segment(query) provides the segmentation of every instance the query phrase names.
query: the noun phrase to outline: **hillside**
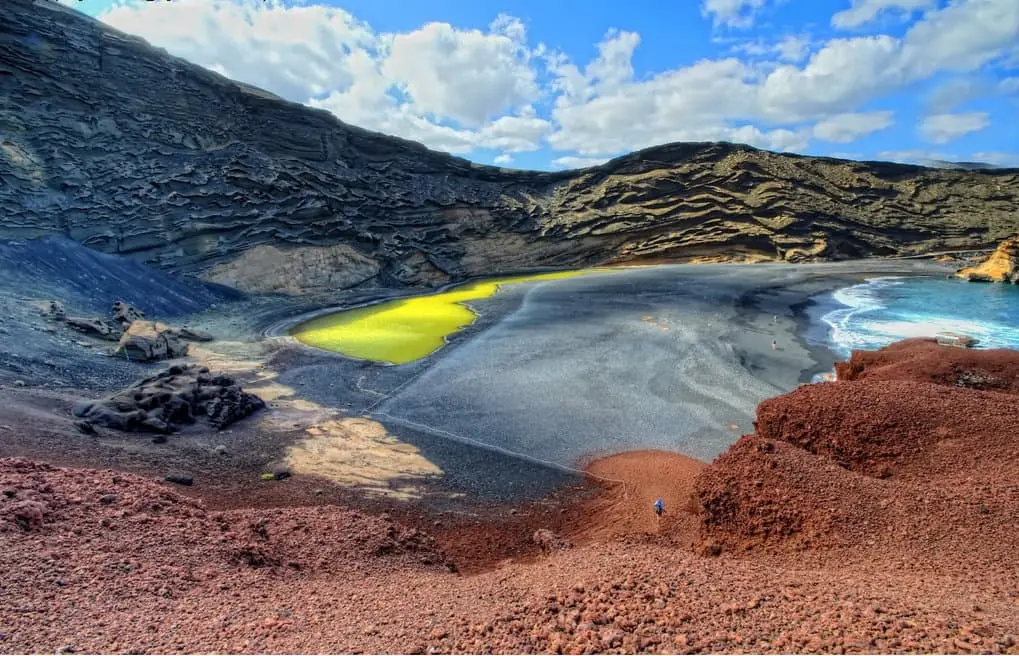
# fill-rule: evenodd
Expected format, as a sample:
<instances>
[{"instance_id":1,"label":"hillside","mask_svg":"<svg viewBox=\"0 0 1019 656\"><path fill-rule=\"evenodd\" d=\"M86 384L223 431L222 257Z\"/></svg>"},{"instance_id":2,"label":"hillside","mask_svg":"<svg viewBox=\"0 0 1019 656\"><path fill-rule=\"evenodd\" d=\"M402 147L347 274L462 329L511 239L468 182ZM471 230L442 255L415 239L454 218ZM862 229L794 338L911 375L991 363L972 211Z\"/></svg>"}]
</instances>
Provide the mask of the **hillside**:
<instances>
[{"instance_id":1,"label":"hillside","mask_svg":"<svg viewBox=\"0 0 1019 656\"><path fill-rule=\"evenodd\" d=\"M725 143L682 143L650 148L589 169L554 173L515 171L477 165L407 141L351 127L326 112L295 104L200 68L48 0L7 0L0 11L0 90L6 109L0 115L0 239L62 235L104 252L127 254L160 266L255 292L345 288L374 278L386 284L417 284L540 267L572 267L601 263L697 259L831 259L986 247L1019 231L1019 170L965 171L783 155Z\"/></svg>"}]
</instances>

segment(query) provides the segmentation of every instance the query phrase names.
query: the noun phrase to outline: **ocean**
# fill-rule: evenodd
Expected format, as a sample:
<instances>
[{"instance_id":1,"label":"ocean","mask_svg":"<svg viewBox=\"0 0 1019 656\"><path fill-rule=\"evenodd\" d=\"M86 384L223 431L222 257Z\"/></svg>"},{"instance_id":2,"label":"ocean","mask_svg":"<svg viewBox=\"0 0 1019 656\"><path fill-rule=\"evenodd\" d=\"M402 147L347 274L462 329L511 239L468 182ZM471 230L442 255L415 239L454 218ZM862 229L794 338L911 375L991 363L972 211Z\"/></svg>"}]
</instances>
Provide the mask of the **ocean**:
<instances>
[{"instance_id":1,"label":"ocean","mask_svg":"<svg viewBox=\"0 0 1019 656\"><path fill-rule=\"evenodd\" d=\"M811 326L806 340L815 345L824 346L841 356L848 357L852 349L875 349L906 338L929 336L945 331L963 333L979 340L977 348L1019 348L1019 285L971 283L965 281L930 277L879 277L818 297L808 311Z\"/></svg>"}]
</instances>

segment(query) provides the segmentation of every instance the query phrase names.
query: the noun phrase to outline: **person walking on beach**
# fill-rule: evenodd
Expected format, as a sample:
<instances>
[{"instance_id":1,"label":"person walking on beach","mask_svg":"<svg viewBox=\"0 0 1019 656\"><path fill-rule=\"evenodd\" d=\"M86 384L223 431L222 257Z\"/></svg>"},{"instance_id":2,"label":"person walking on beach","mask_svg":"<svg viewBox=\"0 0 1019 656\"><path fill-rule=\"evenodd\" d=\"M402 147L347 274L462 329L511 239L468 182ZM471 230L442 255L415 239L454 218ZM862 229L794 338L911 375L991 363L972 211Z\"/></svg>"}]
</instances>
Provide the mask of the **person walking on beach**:
<instances>
[{"instance_id":1,"label":"person walking on beach","mask_svg":"<svg viewBox=\"0 0 1019 656\"><path fill-rule=\"evenodd\" d=\"M772 350L777 350L777 340L773 340L771 346Z\"/></svg>"},{"instance_id":2,"label":"person walking on beach","mask_svg":"<svg viewBox=\"0 0 1019 656\"><path fill-rule=\"evenodd\" d=\"M654 511L657 517L660 519L664 512L664 504L663 500L659 498L655 501L654 506Z\"/></svg>"}]
</instances>

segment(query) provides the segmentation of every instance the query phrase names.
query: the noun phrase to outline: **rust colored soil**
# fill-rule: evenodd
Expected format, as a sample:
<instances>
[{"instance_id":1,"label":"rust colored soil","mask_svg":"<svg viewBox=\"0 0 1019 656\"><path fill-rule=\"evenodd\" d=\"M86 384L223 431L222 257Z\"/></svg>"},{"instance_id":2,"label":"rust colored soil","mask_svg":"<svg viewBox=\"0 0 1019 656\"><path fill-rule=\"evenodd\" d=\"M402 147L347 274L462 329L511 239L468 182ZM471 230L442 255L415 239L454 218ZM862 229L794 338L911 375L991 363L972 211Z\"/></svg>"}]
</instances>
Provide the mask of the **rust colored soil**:
<instances>
[{"instance_id":1,"label":"rust colored soil","mask_svg":"<svg viewBox=\"0 0 1019 656\"><path fill-rule=\"evenodd\" d=\"M843 381L808 386L760 405L757 434L746 436L709 466L674 454L646 451L601 458L588 466L600 494L575 501L571 494L528 507L489 509L498 515L447 525L448 518L391 518L336 506L209 510L200 502L146 479L108 470L60 469L20 459L0 460L0 651L209 652L709 652L902 652L1019 653L1019 439L1015 430L1019 396L1012 393L1019 366L1009 353L959 351L920 341L869 354L854 354ZM1010 383L990 391L957 384L959 374L981 370ZM667 512L659 523L650 506L659 497ZM470 565L468 574L452 572L447 559Z\"/></svg>"},{"instance_id":2,"label":"rust colored soil","mask_svg":"<svg viewBox=\"0 0 1019 656\"><path fill-rule=\"evenodd\" d=\"M836 363L836 372L839 380L905 380L927 382L956 387L1019 394L1019 351L1004 349L985 350L952 348L938 345L933 338L915 338L902 341L876 351L855 351L849 361Z\"/></svg>"},{"instance_id":3,"label":"rust colored soil","mask_svg":"<svg viewBox=\"0 0 1019 656\"><path fill-rule=\"evenodd\" d=\"M637 536L675 543L688 543L695 538L697 525L693 513L694 480L706 465L701 462L677 453L653 450L622 453L598 459L588 464L587 471L602 488L601 494L581 504L576 511L574 522L569 528L569 535L577 542L600 541L622 537ZM658 498L663 501L666 512L659 519L653 511L653 505Z\"/></svg>"}]
</instances>

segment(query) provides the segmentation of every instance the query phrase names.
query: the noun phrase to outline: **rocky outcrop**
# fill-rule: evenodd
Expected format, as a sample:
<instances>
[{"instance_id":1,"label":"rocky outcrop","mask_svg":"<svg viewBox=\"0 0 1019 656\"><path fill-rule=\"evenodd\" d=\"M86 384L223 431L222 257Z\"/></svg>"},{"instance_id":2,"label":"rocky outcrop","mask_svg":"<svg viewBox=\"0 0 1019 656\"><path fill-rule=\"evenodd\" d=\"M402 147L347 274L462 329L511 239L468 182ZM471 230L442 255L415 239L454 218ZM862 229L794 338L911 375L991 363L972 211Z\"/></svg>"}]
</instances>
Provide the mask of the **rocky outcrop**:
<instances>
[{"instance_id":1,"label":"rocky outcrop","mask_svg":"<svg viewBox=\"0 0 1019 656\"><path fill-rule=\"evenodd\" d=\"M145 318L145 313L131 305L123 301L117 300L112 307L113 320L125 328L134 322Z\"/></svg>"},{"instance_id":2,"label":"rocky outcrop","mask_svg":"<svg viewBox=\"0 0 1019 656\"><path fill-rule=\"evenodd\" d=\"M258 396L245 392L230 376L212 374L206 367L190 366L174 366L154 376L145 379L102 401L80 402L73 407L73 414L84 421L79 423L90 429L95 425L126 431L144 431L160 433L175 433L182 425L193 424L201 417L213 428L222 429L266 406Z\"/></svg>"},{"instance_id":3,"label":"rocky outcrop","mask_svg":"<svg viewBox=\"0 0 1019 656\"><path fill-rule=\"evenodd\" d=\"M388 284L425 284L538 267L572 267L628 261L757 260L807 260L907 254L986 247L1018 231L1019 172L1013 170L966 171L783 155L725 143L685 143L655 147L585 170L551 173L516 171L477 165L410 142L348 126L329 113L288 102L193 65L48 0L6 0L0 34L0 91L6 105L0 117L0 239L63 235L100 251L125 254L177 271L196 273L245 289L292 293L355 284L371 277Z\"/></svg>"},{"instance_id":4,"label":"rocky outcrop","mask_svg":"<svg viewBox=\"0 0 1019 656\"><path fill-rule=\"evenodd\" d=\"M166 325L152 321L139 320L131 323L124 332L120 339L116 354L121 355L135 361L147 361L169 359L185 356L188 352L188 345L182 340L178 331Z\"/></svg>"},{"instance_id":5,"label":"rocky outcrop","mask_svg":"<svg viewBox=\"0 0 1019 656\"><path fill-rule=\"evenodd\" d=\"M958 277L975 282L1002 282L1014 284L1019 284L1019 236L1001 242L997 248L986 261L976 266L963 268L956 273Z\"/></svg>"},{"instance_id":6,"label":"rocky outcrop","mask_svg":"<svg viewBox=\"0 0 1019 656\"><path fill-rule=\"evenodd\" d=\"M66 324L72 328L87 335L110 341L118 341L123 334L123 330L121 326L106 319L100 318L78 317L65 317Z\"/></svg>"},{"instance_id":7,"label":"rocky outcrop","mask_svg":"<svg viewBox=\"0 0 1019 656\"><path fill-rule=\"evenodd\" d=\"M305 247L281 249L271 245L261 245L248 249L231 261L216 265L206 275L207 280L250 292L300 294L308 290L321 289L342 289L356 285L377 275L380 269L378 262L367 257L345 244L331 246Z\"/></svg>"}]
</instances>

